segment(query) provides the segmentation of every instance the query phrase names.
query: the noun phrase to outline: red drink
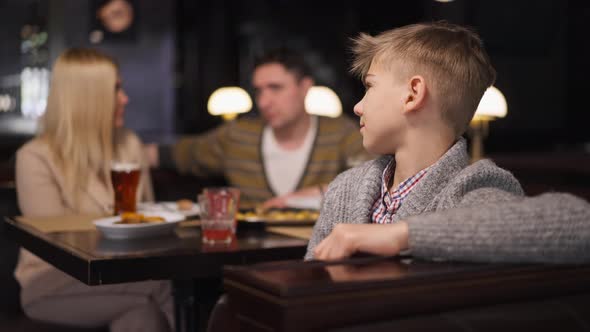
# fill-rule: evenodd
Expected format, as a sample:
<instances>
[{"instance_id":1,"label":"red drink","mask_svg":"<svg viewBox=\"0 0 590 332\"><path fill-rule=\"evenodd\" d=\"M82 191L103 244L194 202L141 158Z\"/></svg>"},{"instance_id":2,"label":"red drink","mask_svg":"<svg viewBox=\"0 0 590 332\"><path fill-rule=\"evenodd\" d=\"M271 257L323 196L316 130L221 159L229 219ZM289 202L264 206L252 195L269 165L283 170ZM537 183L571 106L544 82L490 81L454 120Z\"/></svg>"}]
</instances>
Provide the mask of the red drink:
<instances>
[{"instance_id":1,"label":"red drink","mask_svg":"<svg viewBox=\"0 0 590 332\"><path fill-rule=\"evenodd\" d=\"M212 244L215 243L231 243L235 230L235 214L237 210L237 201L239 198L239 192L233 193L227 188L206 188L203 194L198 195L198 199L200 207L200 212L202 239L204 243Z\"/></svg>"},{"instance_id":2,"label":"red drink","mask_svg":"<svg viewBox=\"0 0 590 332\"><path fill-rule=\"evenodd\" d=\"M239 189L231 187L216 187L212 188L204 188L204 195L209 198L209 204L211 208L211 211L218 211L216 212L225 211L222 213L229 213L233 215L233 220L232 233L235 234L237 229L237 219L235 218L235 214L239 208L240 194ZM230 200L226 199L231 196Z\"/></svg>"},{"instance_id":3,"label":"red drink","mask_svg":"<svg viewBox=\"0 0 590 332\"><path fill-rule=\"evenodd\" d=\"M111 172L111 179L115 195L114 213L116 215L123 212L136 212L137 192L137 188L139 183L140 173L140 169L138 164L129 164L118 163L113 165Z\"/></svg>"},{"instance_id":4,"label":"red drink","mask_svg":"<svg viewBox=\"0 0 590 332\"><path fill-rule=\"evenodd\" d=\"M233 233L231 228L222 228L216 229L206 228L202 228L202 233L203 231L202 237L204 242L211 243L226 242L230 242L232 238Z\"/></svg>"}]
</instances>

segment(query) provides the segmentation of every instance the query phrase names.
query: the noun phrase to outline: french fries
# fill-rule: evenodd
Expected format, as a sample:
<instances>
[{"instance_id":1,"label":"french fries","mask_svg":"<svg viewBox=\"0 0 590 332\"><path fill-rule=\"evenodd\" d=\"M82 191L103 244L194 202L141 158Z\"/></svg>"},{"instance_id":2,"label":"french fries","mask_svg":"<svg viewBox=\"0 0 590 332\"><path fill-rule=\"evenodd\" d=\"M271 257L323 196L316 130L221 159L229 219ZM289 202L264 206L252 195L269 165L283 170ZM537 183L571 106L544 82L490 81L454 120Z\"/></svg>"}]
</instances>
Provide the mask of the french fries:
<instances>
[{"instance_id":1,"label":"french fries","mask_svg":"<svg viewBox=\"0 0 590 332\"><path fill-rule=\"evenodd\" d=\"M117 224L133 224L156 223L161 223L165 222L165 219L159 216L146 216L142 214L138 213L125 212L121 214L121 220L114 223Z\"/></svg>"},{"instance_id":2,"label":"french fries","mask_svg":"<svg viewBox=\"0 0 590 332\"><path fill-rule=\"evenodd\" d=\"M191 200L185 199L181 199L177 201L176 202L178 210L183 211L187 211L192 209L193 207L193 203Z\"/></svg>"},{"instance_id":3,"label":"french fries","mask_svg":"<svg viewBox=\"0 0 590 332\"><path fill-rule=\"evenodd\" d=\"M239 212L236 215L237 219L242 220L252 219L256 218L262 220L271 221L297 221L299 220L304 221L315 220L320 216L318 211L303 210L299 211L290 211L272 210L261 212L257 211Z\"/></svg>"}]
</instances>

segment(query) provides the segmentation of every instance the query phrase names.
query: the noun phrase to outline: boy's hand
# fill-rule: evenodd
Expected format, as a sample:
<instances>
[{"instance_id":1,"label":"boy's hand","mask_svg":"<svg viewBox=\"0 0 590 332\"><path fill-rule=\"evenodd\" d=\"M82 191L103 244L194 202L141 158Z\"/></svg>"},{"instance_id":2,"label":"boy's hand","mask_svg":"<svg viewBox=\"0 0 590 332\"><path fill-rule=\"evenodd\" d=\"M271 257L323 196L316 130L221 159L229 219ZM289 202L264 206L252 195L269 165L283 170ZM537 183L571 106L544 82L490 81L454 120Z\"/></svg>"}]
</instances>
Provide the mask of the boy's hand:
<instances>
[{"instance_id":1,"label":"boy's hand","mask_svg":"<svg viewBox=\"0 0 590 332\"><path fill-rule=\"evenodd\" d=\"M330 235L323 240L314 250L314 258L320 260L336 260L348 257L357 252L363 252L386 256L389 256L397 254L408 247L408 228L407 223L401 221L391 224L382 225L380 224L340 224L336 225Z\"/></svg>"}]
</instances>

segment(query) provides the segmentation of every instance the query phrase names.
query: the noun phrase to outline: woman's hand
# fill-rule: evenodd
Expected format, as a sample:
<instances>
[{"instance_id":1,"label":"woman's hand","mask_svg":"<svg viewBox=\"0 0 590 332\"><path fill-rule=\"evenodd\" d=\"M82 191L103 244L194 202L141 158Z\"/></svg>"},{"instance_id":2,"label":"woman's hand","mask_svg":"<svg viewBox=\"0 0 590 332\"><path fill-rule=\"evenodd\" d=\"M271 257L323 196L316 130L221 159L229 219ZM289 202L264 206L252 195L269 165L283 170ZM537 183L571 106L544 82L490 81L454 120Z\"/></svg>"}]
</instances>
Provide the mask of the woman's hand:
<instances>
[{"instance_id":1,"label":"woman's hand","mask_svg":"<svg viewBox=\"0 0 590 332\"><path fill-rule=\"evenodd\" d=\"M157 144L149 143L151 144L144 144L144 153L149 165L151 168L155 168L159 166L159 157L158 148Z\"/></svg>"}]
</instances>

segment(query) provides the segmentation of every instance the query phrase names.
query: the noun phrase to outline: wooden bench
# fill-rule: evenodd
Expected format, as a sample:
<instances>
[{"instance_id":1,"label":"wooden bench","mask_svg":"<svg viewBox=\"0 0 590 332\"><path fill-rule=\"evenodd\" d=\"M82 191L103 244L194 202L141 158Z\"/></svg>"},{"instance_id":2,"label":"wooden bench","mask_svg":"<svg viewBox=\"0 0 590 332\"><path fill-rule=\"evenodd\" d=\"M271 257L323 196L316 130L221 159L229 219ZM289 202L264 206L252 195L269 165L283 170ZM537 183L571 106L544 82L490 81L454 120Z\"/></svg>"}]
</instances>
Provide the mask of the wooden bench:
<instances>
[{"instance_id":1,"label":"wooden bench","mask_svg":"<svg viewBox=\"0 0 590 332\"><path fill-rule=\"evenodd\" d=\"M372 257L347 260L339 264L295 261L256 265L248 267L226 267L224 285L228 298L230 315L240 331L408 331L457 331L532 330L583 330L590 322L590 266L471 264L417 261L410 258L379 258Z\"/></svg>"}]
</instances>

